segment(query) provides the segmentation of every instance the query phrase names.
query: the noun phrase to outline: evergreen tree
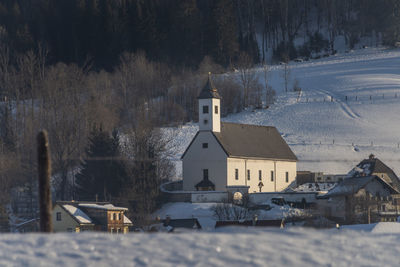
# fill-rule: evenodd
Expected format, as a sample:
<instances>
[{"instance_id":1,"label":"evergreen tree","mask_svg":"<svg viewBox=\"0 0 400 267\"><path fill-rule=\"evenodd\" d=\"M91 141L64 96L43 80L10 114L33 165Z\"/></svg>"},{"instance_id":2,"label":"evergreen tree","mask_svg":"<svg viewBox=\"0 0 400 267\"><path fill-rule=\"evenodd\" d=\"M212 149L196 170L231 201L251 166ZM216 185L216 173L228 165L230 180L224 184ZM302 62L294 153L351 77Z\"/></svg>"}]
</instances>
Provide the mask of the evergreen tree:
<instances>
[{"instance_id":1,"label":"evergreen tree","mask_svg":"<svg viewBox=\"0 0 400 267\"><path fill-rule=\"evenodd\" d=\"M83 162L81 170L76 176L77 191L79 200L95 200L96 198L99 200L108 200L112 197L118 197L124 187L127 177L123 163L120 159L119 148L119 139L116 132L111 136L100 128L101 129L94 129L90 134L88 147L86 151L87 159Z\"/></svg>"}]
</instances>

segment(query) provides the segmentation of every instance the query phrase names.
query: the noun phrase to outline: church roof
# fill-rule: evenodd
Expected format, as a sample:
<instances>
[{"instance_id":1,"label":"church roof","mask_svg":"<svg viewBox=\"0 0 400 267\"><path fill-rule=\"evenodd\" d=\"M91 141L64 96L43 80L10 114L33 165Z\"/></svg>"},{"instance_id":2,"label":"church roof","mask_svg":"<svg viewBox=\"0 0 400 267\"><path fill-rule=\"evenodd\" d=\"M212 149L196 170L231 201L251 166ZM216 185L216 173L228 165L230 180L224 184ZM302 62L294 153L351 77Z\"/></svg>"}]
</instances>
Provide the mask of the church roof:
<instances>
[{"instance_id":1,"label":"church roof","mask_svg":"<svg viewBox=\"0 0 400 267\"><path fill-rule=\"evenodd\" d=\"M215 98L219 99L221 98L217 90L214 86L211 80L210 74L209 73L207 82L201 91L198 97L198 99L204 99Z\"/></svg>"},{"instance_id":2,"label":"church roof","mask_svg":"<svg viewBox=\"0 0 400 267\"><path fill-rule=\"evenodd\" d=\"M271 126L262 126L231 123L221 122L221 132L211 132L215 137L228 157L260 158L267 159L275 159L282 160L297 161L297 158L285 141L281 136L276 128ZM196 138L199 132L198 132L183 154L181 158L183 158Z\"/></svg>"},{"instance_id":3,"label":"church roof","mask_svg":"<svg viewBox=\"0 0 400 267\"><path fill-rule=\"evenodd\" d=\"M297 161L297 158L275 127L269 126L262 126L252 125L221 122L221 132L212 132L229 157L235 157L261 158L274 159Z\"/></svg>"}]
</instances>

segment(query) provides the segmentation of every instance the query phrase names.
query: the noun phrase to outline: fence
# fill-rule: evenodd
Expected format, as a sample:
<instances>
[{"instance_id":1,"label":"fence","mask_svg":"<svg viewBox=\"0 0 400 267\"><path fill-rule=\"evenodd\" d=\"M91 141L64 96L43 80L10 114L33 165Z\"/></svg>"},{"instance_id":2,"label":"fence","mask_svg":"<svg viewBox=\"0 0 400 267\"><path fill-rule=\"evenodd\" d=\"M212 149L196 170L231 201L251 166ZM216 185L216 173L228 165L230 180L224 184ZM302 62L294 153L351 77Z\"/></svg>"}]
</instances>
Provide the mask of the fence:
<instances>
[{"instance_id":1,"label":"fence","mask_svg":"<svg viewBox=\"0 0 400 267\"><path fill-rule=\"evenodd\" d=\"M300 97L300 95L297 99L297 102L301 103L322 102L370 102L368 103L377 102L387 99L391 99L400 100L400 95L396 93L394 94L377 94L377 95L347 96L347 95L339 97L329 96L320 97L304 96Z\"/></svg>"},{"instance_id":2,"label":"fence","mask_svg":"<svg viewBox=\"0 0 400 267\"><path fill-rule=\"evenodd\" d=\"M304 141L300 143L288 143L289 145L294 147L299 145L318 146L343 146L341 147L349 146L357 148L357 147L364 148L369 148L373 147L380 148L385 148L400 149L400 142L390 144L390 143L383 144L383 143L372 141L367 141L369 142L363 141L364 142L357 141L359 142L353 141L343 141L335 139L328 140L326 139L322 141L310 142L306 142Z\"/></svg>"}]
</instances>

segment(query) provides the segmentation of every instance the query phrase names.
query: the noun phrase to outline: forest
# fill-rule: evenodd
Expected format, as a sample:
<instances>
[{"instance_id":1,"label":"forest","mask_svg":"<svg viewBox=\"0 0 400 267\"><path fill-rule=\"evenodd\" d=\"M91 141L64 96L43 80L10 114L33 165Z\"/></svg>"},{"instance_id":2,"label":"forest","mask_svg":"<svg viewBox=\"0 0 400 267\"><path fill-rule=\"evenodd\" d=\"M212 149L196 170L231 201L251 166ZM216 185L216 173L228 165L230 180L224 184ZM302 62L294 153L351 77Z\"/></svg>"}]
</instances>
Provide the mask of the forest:
<instances>
[{"instance_id":1,"label":"forest","mask_svg":"<svg viewBox=\"0 0 400 267\"><path fill-rule=\"evenodd\" d=\"M344 37L346 45L351 50L364 36L376 40L376 45L393 46L400 38L400 0L350 0L346 1L324 0L113 0L0 0L0 214L5 214L5 207L10 201L10 191L17 186L24 186L29 191L35 190L37 169L35 144L38 131L45 128L49 133L53 168L53 187L56 200L95 200L114 201L128 207L143 219L160 203L158 185L174 176L174 170L169 158L168 140L163 139L160 127L177 126L197 119L197 96L205 82L208 72L213 72L213 81L222 96L222 115L237 112L249 107L266 108L274 102L274 88L268 87L268 65L301 57L308 57L320 53L335 54L335 38ZM248 70L255 65L263 66L264 71L262 77ZM223 75L234 70L237 75ZM260 84L259 79L265 79L265 86Z\"/></svg>"}]
</instances>

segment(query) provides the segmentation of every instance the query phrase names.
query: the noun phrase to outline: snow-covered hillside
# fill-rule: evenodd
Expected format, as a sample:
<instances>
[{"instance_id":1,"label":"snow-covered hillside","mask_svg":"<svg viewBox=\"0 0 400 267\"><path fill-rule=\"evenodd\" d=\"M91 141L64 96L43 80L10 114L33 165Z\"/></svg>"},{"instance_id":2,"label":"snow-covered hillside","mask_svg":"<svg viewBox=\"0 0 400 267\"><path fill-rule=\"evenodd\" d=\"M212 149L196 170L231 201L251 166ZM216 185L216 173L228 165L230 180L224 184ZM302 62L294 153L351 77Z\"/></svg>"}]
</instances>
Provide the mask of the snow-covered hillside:
<instances>
[{"instance_id":1,"label":"snow-covered hillside","mask_svg":"<svg viewBox=\"0 0 400 267\"><path fill-rule=\"evenodd\" d=\"M326 173L337 174L346 173L362 160L372 153L400 174L400 49L392 50L381 48L360 49L322 59L290 64L290 74L291 84L296 78L302 89L301 95L298 99L298 93L284 91L283 66L271 66L269 74L270 84L277 92L277 103L267 110L247 111L225 117L222 121L262 125L275 125L299 159L298 170L322 171ZM174 138L174 147L177 161L198 129L194 122L177 129L169 129L165 130ZM260 81L263 81L262 68L254 70L260 73ZM177 163L179 176L180 167Z\"/></svg>"},{"instance_id":2,"label":"snow-covered hillside","mask_svg":"<svg viewBox=\"0 0 400 267\"><path fill-rule=\"evenodd\" d=\"M162 266L314 266L398 266L400 249L400 223L380 223L376 225L352 227L357 231L345 229L317 230L297 228L285 229L223 228L215 232L168 234L167 233L114 235L102 233L62 234L4 234L0 236L0 266Z\"/></svg>"}]
</instances>

